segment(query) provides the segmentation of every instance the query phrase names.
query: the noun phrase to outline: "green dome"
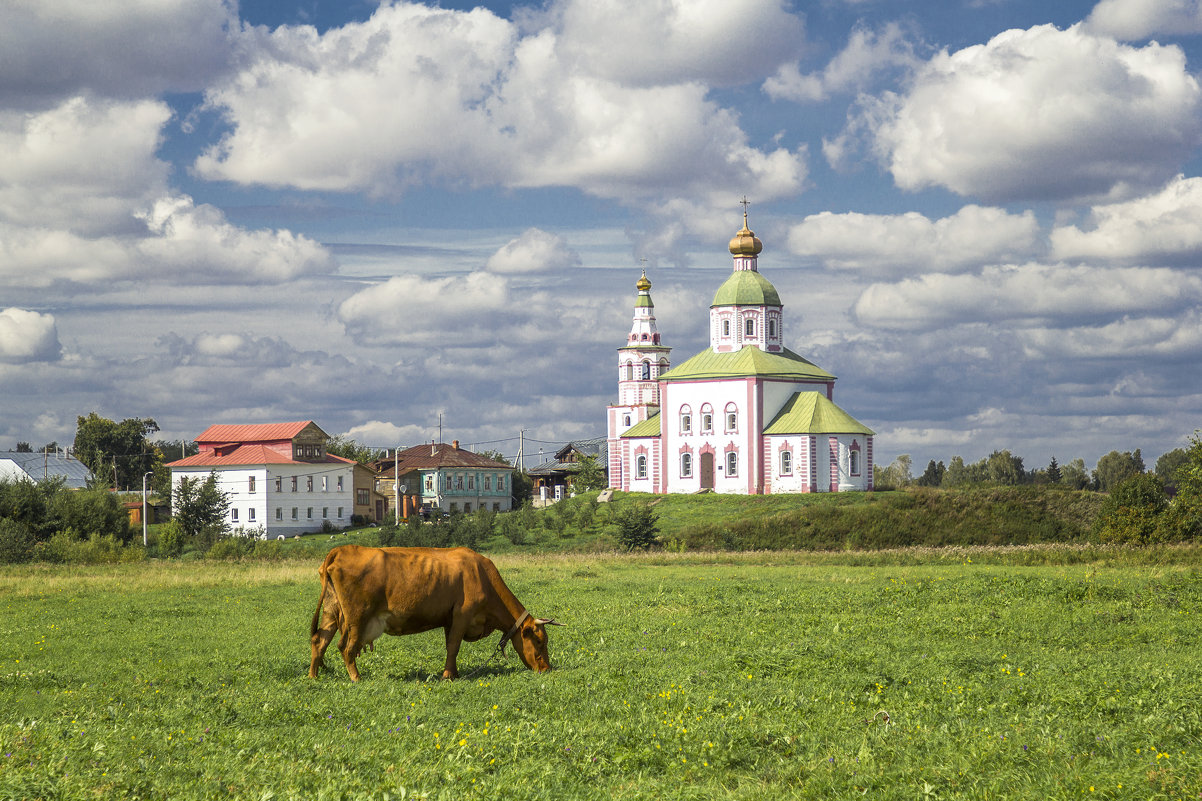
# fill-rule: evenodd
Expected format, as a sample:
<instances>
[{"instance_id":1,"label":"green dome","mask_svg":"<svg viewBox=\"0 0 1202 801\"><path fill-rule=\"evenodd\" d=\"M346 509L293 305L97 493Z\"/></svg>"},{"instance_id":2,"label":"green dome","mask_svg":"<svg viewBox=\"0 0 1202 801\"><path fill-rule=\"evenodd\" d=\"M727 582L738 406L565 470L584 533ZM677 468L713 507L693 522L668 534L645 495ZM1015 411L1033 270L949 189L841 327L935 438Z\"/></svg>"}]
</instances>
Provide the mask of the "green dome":
<instances>
[{"instance_id":1,"label":"green dome","mask_svg":"<svg viewBox=\"0 0 1202 801\"><path fill-rule=\"evenodd\" d=\"M715 295L711 306L739 305L744 306L758 305L771 306L782 306L779 295L773 284L756 271L752 270L740 270L732 273L730 277L720 286Z\"/></svg>"}]
</instances>

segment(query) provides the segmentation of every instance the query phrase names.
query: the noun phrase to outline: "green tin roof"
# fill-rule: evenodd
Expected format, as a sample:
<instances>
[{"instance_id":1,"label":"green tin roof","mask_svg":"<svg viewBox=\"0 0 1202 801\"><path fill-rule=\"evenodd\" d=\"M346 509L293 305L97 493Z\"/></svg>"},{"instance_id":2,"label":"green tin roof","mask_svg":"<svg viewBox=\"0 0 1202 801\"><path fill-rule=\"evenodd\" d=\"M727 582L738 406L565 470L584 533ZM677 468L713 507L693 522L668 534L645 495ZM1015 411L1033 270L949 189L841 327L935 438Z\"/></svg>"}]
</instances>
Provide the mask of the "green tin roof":
<instances>
[{"instance_id":1,"label":"green tin roof","mask_svg":"<svg viewBox=\"0 0 1202 801\"><path fill-rule=\"evenodd\" d=\"M715 295L711 306L746 305L763 305L782 306L779 294L773 285L756 270L739 270L733 272L727 280L720 286Z\"/></svg>"},{"instance_id":2,"label":"green tin roof","mask_svg":"<svg viewBox=\"0 0 1202 801\"><path fill-rule=\"evenodd\" d=\"M653 437L658 437L661 433L661 415L657 413L651 417L634 425L621 435L622 438Z\"/></svg>"},{"instance_id":3,"label":"green tin roof","mask_svg":"<svg viewBox=\"0 0 1202 801\"><path fill-rule=\"evenodd\" d=\"M649 295L640 294L636 298L635 308L639 308L646 307L653 308L654 305Z\"/></svg>"},{"instance_id":4,"label":"green tin roof","mask_svg":"<svg viewBox=\"0 0 1202 801\"><path fill-rule=\"evenodd\" d=\"M764 430L764 435L805 434L843 434L856 433L873 436L873 431L856 420L827 398L822 392L806 391L793 394L776 416Z\"/></svg>"},{"instance_id":5,"label":"green tin roof","mask_svg":"<svg viewBox=\"0 0 1202 801\"><path fill-rule=\"evenodd\" d=\"M784 349L779 353L768 353L753 345L745 345L740 351L715 354L710 348L698 354L660 376L663 381L745 377L752 376L812 380L834 380L835 376L788 349Z\"/></svg>"}]
</instances>

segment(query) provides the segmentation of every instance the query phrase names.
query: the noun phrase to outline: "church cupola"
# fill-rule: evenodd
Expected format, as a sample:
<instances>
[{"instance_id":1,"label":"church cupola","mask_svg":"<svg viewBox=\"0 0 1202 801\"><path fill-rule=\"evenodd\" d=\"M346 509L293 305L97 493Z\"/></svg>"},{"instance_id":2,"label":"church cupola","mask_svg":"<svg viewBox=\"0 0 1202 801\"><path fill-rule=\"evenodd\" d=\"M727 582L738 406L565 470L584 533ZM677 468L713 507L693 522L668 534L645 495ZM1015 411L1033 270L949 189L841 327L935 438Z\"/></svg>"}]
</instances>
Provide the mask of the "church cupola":
<instances>
[{"instance_id":1,"label":"church cupola","mask_svg":"<svg viewBox=\"0 0 1202 801\"><path fill-rule=\"evenodd\" d=\"M749 228L745 200L744 225L730 241L729 250L733 257L733 273L718 289L711 305L711 349L717 353L737 351L747 346L757 347L766 352L779 352L783 349L782 312L783 307L778 292L772 284L758 272L758 257L764 246Z\"/></svg>"},{"instance_id":2,"label":"church cupola","mask_svg":"<svg viewBox=\"0 0 1202 801\"><path fill-rule=\"evenodd\" d=\"M658 377L670 368L668 356L671 349L662 345L654 314L654 306L650 292L652 286L644 271L636 284L637 292L631 329L625 346L619 349L619 395L621 404L658 404Z\"/></svg>"}]
</instances>

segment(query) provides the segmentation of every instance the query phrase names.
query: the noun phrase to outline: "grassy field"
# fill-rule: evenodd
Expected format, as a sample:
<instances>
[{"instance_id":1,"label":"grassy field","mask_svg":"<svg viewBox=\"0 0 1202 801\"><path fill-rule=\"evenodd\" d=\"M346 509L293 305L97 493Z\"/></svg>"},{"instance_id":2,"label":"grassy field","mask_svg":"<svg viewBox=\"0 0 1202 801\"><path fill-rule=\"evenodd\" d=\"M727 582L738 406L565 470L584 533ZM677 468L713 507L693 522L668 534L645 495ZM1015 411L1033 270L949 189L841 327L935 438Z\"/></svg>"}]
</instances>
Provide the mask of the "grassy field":
<instances>
[{"instance_id":1,"label":"grassy field","mask_svg":"<svg viewBox=\"0 0 1202 801\"><path fill-rule=\"evenodd\" d=\"M745 798L1192 798L1202 795L1202 579L1196 547L1148 552L1066 548L911 551L879 554L803 553L497 556L509 586L535 612L570 624L551 631L552 673L533 675L514 658L485 664L496 639L463 646L459 670L478 676L455 682L428 680L444 658L439 633L382 640L358 662L366 680L353 686L332 648L320 680L306 679L309 620L317 601L316 561L267 564L194 562L85 567L26 566L0 569L0 633L6 646L0 668L0 798L472 799Z\"/></svg>"}]
</instances>

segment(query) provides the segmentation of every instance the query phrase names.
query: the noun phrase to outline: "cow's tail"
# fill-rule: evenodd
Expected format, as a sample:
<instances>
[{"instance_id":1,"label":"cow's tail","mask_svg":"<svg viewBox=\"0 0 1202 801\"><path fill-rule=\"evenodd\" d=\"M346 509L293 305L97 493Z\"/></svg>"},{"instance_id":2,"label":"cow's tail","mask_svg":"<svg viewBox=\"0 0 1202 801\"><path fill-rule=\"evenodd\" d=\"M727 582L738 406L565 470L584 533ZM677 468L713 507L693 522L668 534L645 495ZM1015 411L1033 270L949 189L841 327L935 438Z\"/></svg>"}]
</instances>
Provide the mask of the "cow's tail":
<instances>
[{"instance_id":1,"label":"cow's tail","mask_svg":"<svg viewBox=\"0 0 1202 801\"><path fill-rule=\"evenodd\" d=\"M321 591L318 603L311 622L311 636L315 636L320 628L322 614L326 596L330 590L329 567L335 554L331 553L327 557L319 569L319 574L321 578Z\"/></svg>"}]
</instances>

